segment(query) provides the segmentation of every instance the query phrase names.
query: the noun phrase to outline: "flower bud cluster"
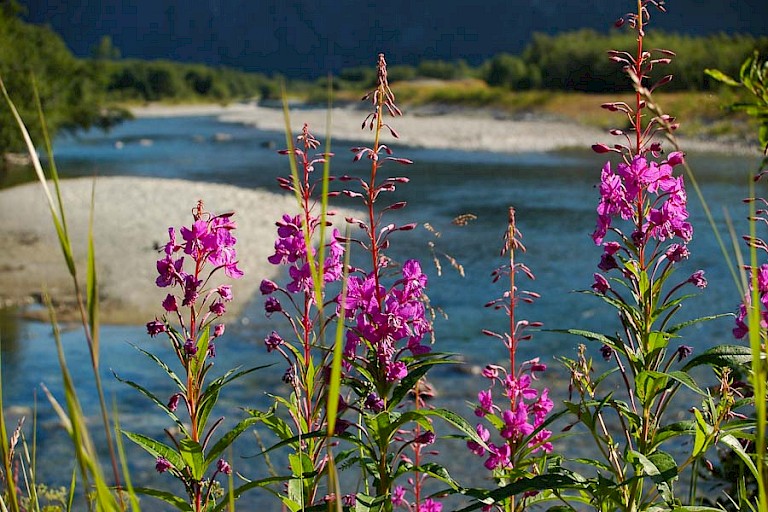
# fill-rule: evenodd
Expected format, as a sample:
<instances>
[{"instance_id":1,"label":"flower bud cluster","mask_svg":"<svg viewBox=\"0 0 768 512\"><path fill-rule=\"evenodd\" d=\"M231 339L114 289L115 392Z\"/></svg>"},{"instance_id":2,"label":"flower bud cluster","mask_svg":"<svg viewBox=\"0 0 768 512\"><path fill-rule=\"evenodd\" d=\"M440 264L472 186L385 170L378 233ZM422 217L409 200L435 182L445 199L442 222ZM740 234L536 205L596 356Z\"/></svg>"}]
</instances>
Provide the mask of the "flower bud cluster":
<instances>
[{"instance_id":1,"label":"flower bud cluster","mask_svg":"<svg viewBox=\"0 0 768 512\"><path fill-rule=\"evenodd\" d=\"M474 440L467 441L467 447L474 454L482 457L488 454L484 465L489 470L513 468L513 447L519 447L524 441L533 452L540 451L550 453L553 447L549 440L552 431L541 428L547 416L554 406L548 395L549 391L546 387L540 392L531 385L536 378L535 373L546 370L546 365L536 359L523 363L517 375L509 373L502 366L488 365L482 375L491 381L490 387L478 393L478 403L474 414L479 417L491 417L491 423L501 425L499 432L504 441L498 445L490 442L491 432L479 422L476 427L477 434L486 443L488 450ZM510 406L502 408L494 403L493 391L496 384L500 384L500 400Z\"/></svg>"},{"instance_id":2,"label":"flower bud cluster","mask_svg":"<svg viewBox=\"0 0 768 512\"><path fill-rule=\"evenodd\" d=\"M316 251L313 247L308 253L303 228L302 215L291 216L283 215L282 219L276 223L278 237L274 245L275 253L267 259L274 265L287 265L291 280L286 286L287 291L291 293L312 293L314 287L309 258L316 259ZM323 276L323 281L327 283L339 280L342 276L344 248L339 241L341 236L338 230L334 228L332 232L331 241L326 247L328 251L324 261ZM260 288L263 294L268 295L278 288L270 281L264 281ZM309 215L310 240L314 234L319 224L319 219Z\"/></svg>"},{"instance_id":3,"label":"flower bud cluster","mask_svg":"<svg viewBox=\"0 0 768 512\"><path fill-rule=\"evenodd\" d=\"M214 273L221 269L229 277L235 279L243 277L243 271L239 268L235 246L237 240L232 233L236 226L231 213L214 216L204 210L200 201L193 212L194 220L191 226L178 229L184 243L177 242L176 230L172 227L168 228L169 240L163 248L164 256L155 263L158 274L155 282L158 287L171 289L162 302L162 306L167 315L175 315L181 328L179 331L171 329L169 320L164 316L162 320L155 319L146 324L148 334L153 337L161 333L168 333L174 341L179 354L188 357L194 356L198 350L197 333L226 313L226 306L233 298L231 285L204 288ZM207 346L208 356L216 356L213 341L224 333L225 325L220 323L214 326ZM185 258L189 258L190 263L185 267ZM188 315L183 314L183 308L188 308Z\"/></svg>"}]
</instances>

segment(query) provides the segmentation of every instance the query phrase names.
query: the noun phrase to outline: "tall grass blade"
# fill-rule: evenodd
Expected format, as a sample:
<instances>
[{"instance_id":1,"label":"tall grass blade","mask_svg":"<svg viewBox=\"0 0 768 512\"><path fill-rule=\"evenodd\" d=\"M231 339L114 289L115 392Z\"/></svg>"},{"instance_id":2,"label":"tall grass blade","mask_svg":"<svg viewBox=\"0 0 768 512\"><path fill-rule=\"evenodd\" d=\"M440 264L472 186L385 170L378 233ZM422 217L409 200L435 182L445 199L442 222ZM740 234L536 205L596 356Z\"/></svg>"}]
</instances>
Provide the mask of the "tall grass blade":
<instances>
[{"instance_id":1,"label":"tall grass blade","mask_svg":"<svg viewBox=\"0 0 768 512\"><path fill-rule=\"evenodd\" d=\"M67 411L65 415L61 417L62 409L54 404L55 400L50 393L45 390L62 420L67 419L69 423L69 430L73 443L77 462L86 490L86 500L88 500L88 488L91 481L94 488L93 498L99 511L116 511L121 510L107 485L91 438L86 426L86 422L69 369L66 362L55 312L49 296L45 295L44 299L49 312L50 318L64 389ZM87 507L91 509L90 500Z\"/></svg>"},{"instance_id":2,"label":"tall grass blade","mask_svg":"<svg viewBox=\"0 0 768 512\"><path fill-rule=\"evenodd\" d=\"M755 463L757 467L758 500L761 510L768 510L768 460L766 456L766 409L766 391L768 375L768 363L764 357L765 349L763 345L766 335L766 329L762 327L760 292L758 284L758 273L759 263L755 244L750 244L750 261L752 269L751 276L751 290L750 303L748 310L749 341L752 354L752 383L753 387L756 418ZM756 240L756 219L755 201L749 201L749 227L751 240ZM754 181L750 181L750 197L755 197Z\"/></svg>"},{"instance_id":3,"label":"tall grass blade","mask_svg":"<svg viewBox=\"0 0 768 512\"><path fill-rule=\"evenodd\" d=\"M37 176L45 193L52 219L67 267L72 278L77 302L89 349L96 387L98 392L103 426L108 445L115 482L119 488L120 482L115 453L100 376L98 371L99 363L98 354L99 350L98 339L98 314L97 301L89 299L87 308L90 313L86 315L86 306L84 306L70 239L68 233L61 196L58 177L53 156L52 144L48 134L40 100L36 86L33 87L43 132L44 141L51 168L51 175L56 191L58 209L54 202L40 161L29 133L14 104L9 95L1 76L0 78L0 89L20 129ZM92 221L94 204L92 195L91 214L91 226L89 230L89 248L88 252L89 262L89 296L97 297L95 273L95 259L93 253Z\"/></svg>"},{"instance_id":4,"label":"tall grass blade","mask_svg":"<svg viewBox=\"0 0 768 512\"><path fill-rule=\"evenodd\" d=\"M141 510L138 500L133 487L128 466L127 459L122 438L120 434L121 430L116 403L113 403L113 412L112 416L113 420L115 436L119 459L120 461L125 484L125 491L127 494L129 503L133 512L140 512ZM121 488L117 490L121 493Z\"/></svg>"},{"instance_id":5,"label":"tall grass blade","mask_svg":"<svg viewBox=\"0 0 768 512\"><path fill-rule=\"evenodd\" d=\"M33 165L37 177L43 188L57 234L70 274L74 276L76 273L73 255L66 231L60 219L52 196L45 177L40 161L29 133L15 106L8 93L1 76L0 78L0 89L19 127Z\"/></svg>"},{"instance_id":6,"label":"tall grass blade","mask_svg":"<svg viewBox=\"0 0 768 512\"><path fill-rule=\"evenodd\" d=\"M7 428L5 420L4 406L2 388L2 372L0 368L0 450L3 460L3 466L6 483L6 491L5 496L8 501L8 505L3 504L3 509L10 505L10 512L20 512L19 504L13 476L12 459L12 448L7 433ZM2 362L0 359L0 367Z\"/></svg>"},{"instance_id":7,"label":"tall grass blade","mask_svg":"<svg viewBox=\"0 0 768 512\"><path fill-rule=\"evenodd\" d=\"M88 322L90 330L94 356L95 360L99 361L99 309L98 286L96 267L96 260L94 239L93 232L95 205L95 197L96 183L94 178L92 186L90 209L88 232L87 269L86 294L87 300ZM57 180L53 181L58 184Z\"/></svg>"}]
</instances>

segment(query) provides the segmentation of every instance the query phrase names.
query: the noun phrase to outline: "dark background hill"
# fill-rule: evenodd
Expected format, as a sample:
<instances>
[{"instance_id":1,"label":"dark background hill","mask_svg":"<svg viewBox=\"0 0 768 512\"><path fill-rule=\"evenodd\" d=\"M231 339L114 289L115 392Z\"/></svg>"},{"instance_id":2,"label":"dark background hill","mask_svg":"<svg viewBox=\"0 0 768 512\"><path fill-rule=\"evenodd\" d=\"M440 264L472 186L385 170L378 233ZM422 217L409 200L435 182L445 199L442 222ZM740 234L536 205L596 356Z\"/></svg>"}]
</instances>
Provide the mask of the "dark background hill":
<instances>
[{"instance_id":1,"label":"dark background hill","mask_svg":"<svg viewBox=\"0 0 768 512\"><path fill-rule=\"evenodd\" d=\"M23 0L29 21L51 25L77 56L89 56L104 35L109 35L124 58L167 59L236 67L242 69L311 79L342 68L372 64L378 52L385 51L391 64L416 64L423 59L464 60L475 66L498 52L516 53L521 52L534 32L554 33L586 27L607 31L622 13L631 9L633 2L610 0L486 0L482 2L447 0L392 0L385 2L357 0ZM718 33L768 35L768 0L668 0L666 14L652 12L654 29L697 35Z\"/></svg>"}]
</instances>

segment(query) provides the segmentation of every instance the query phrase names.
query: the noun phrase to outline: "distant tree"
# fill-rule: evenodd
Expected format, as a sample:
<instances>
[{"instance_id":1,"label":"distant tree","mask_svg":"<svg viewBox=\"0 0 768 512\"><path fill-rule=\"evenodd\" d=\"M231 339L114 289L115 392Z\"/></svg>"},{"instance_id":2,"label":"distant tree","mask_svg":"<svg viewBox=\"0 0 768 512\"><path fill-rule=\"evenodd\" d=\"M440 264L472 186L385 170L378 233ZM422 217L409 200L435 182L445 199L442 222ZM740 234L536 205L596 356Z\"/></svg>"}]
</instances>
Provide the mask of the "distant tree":
<instances>
[{"instance_id":1,"label":"distant tree","mask_svg":"<svg viewBox=\"0 0 768 512\"><path fill-rule=\"evenodd\" d=\"M103 35L98 44L92 49L92 57L96 60L116 60L120 58L121 54L119 49L114 46L112 39L109 35Z\"/></svg>"},{"instance_id":2,"label":"distant tree","mask_svg":"<svg viewBox=\"0 0 768 512\"><path fill-rule=\"evenodd\" d=\"M412 66L406 65L395 65L388 68L388 78L390 82L402 81L406 81L415 79L418 73L416 68Z\"/></svg>"},{"instance_id":3,"label":"distant tree","mask_svg":"<svg viewBox=\"0 0 768 512\"><path fill-rule=\"evenodd\" d=\"M35 140L39 141L42 134L34 99L34 88L38 91L46 118L47 127L52 135L61 130L73 130L103 125L111 117L104 107L105 96L98 71L86 63L75 58L58 35L47 28L24 23L18 17L19 11L14 2L0 2L0 74L12 99L19 110ZM5 101L0 104L0 153L25 151L25 147L18 128Z\"/></svg>"},{"instance_id":4,"label":"distant tree","mask_svg":"<svg viewBox=\"0 0 768 512\"><path fill-rule=\"evenodd\" d=\"M529 89L539 86L537 76L521 57L503 53L495 56L483 66L482 77L489 85L509 88L513 90L522 90Z\"/></svg>"},{"instance_id":5,"label":"distant tree","mask_svg":"<svg viewBox=\"0 0 768 512\"><path fill-rule=\"evenodd\" d=\"M420 62L417 68L418 75L425 78L431 78L447 80L451 80L465 78L471 76L471 70L465 61L461 60L453 62L438 60L425 60Z\"/></svg>"}]
</instances>

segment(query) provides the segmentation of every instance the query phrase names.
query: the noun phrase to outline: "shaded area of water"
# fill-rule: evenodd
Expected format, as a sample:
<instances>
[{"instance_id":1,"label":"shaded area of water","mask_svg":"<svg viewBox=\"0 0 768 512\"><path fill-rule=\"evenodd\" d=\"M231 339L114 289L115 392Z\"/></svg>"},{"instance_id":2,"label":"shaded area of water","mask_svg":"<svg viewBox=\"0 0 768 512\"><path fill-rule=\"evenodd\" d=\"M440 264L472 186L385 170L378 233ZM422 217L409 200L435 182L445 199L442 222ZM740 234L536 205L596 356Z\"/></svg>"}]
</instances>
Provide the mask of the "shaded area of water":
<instances>
[{"instance_id":1,"label":"shaded area of water","mask_svg":"<svg viewBox=\"0 0 768 512\"><path fill-rule=\"evenodd\" d=\"M480 329L505 330L507 319L482 305L504 292L491 283L490 272L505 262L498 255L506 226L507 208L514 205L527 253L518 257L530 267L537 279L519 285L543 295L535 304L521 308L520 317L544 322L546 329L582 328L606 333L618 328L613 314L600 300L573 291L589 289L601 251L591 243L601 159L587 151L510 155L431 150L397 149L397 155L417 162L405 169L389 162L384 175L408 174L412 180L381 201L409 201L409 207L390 216L392 223L426 222L441 235L437 237L422 227L394 238L390 255L396 260L418 257L431 278L428 291L433 306L446 313L435 321L437 350L461 354L468 367L504 360L506 350L500 343L482 335ZM58 142L56 156L62 177L128 175L191 179L276 190L275 176L288 174L287 161L274 151L284 144L282 136L243 126L221 124L211 117L140 120L122 125L109 134L91 133ZM39 390L41 381L62 401L60 377L49 326L25 322L5 312L0 317L4 398L18 412L32 406L33 390L37 389L41 481L63 484L68 481L72 454L68 439ZM162 341L148 339L142 327L102 327L102 372L109 401L116 400L123 427L159 437L168 420L160 410L147 409L147 400L112 377L111 369L165 397L174 392L161 370L129 344L133 343L164 356L171 356ZM285 394L282 363L266 353L262 339L276 326L263 317L261 299L255 298L240 321L229 325L224 339L219 345L215 368L220 372L237 365L277 364L247 377L223 393L218 414L227 416L229 424L244 416L239 407L267 408L268 393ZM734 310L740 299L702 210L691 189L691 221L696 227L690 257L677 273L680 281L701 267L709 280L709 288L686 303L680 319ZM744 231L742 197L746 195L747 174L755 160L715 155L689 155L720 230L725 230L725 207L740 233ZM550 386L555 400L567 397L567 375L554 358L574 355L580 339L553 332L542 332L520 347L520 360L539 357L551 366L541 383ZM436 403L463 412L485 382L457 368L441 368L430 375L440 394ZM75 375L87 413L93 416L93 431L98 434L95 393L91 385L87 347L78 329L63 333L68 362ZM731 342L732 319L726 318L689 328L681 341L699 351L718 343ZM138 484L158 481L151 459L131 446L128 455ZM365 174L366 164L352 164L347 147L338 143L333 168L335 174ZM462 264L467 275L460 277L442 257L443 276L438 277L427 241ZM234 466L248 476L265 475L261 458L241 459L235 456ZM457 477L479 485L482 473L461 465L451 468ZM260 450L253 436L246 434L238 445L238 456L254 454ZM443 450L447 461L465 460L470 456L459 442ZM468 212L478 217L462 228L451 223L454 218ZM262 496L255 492L248 503L258 503Z\"/></svg>"}]
</instances>

